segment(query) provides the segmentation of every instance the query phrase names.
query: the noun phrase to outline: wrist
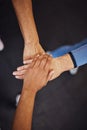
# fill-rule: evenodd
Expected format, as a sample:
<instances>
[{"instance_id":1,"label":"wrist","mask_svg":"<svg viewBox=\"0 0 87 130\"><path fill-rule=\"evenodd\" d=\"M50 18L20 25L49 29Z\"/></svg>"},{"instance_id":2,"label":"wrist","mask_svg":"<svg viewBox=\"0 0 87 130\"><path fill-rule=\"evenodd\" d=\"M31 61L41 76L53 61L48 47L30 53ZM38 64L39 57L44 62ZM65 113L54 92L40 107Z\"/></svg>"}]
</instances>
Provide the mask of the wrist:
<instances>
[{"instance_id":1,"label":"wrist","mask_svg":"<svg viewBox=\"0 0 87 130\"><path fill-rule=\"evenodd\" d=\"M36 95L37 92L34 87L33 87L29 85L23 85L23 87L22 92L27 93L31 93L32 95Z\"/></svg>"},{"instance_id":2,"label":"wrist","mask_svg":"<svg viewBox=\"0 0 87 130\"><path fill-rule=\"evenodd\" d=\"M36 45L40 44L39 41L38 37L35 41L35 39L29 40L31 39L24 40L24 45L33 45L31 44Z\"/></svg>"},{"instance_id":3,"label":"wrist","mask_svg":"<svg viewBox=\"0 0 87 130\"><path fill-rule=\"evenodd\" d=\"M70 70L74 68L74 65L72 60L69 54L65 54L67 55L61 56L63 57L62 60L62 66L64 71L66 71Z\"/></svg>"},{"instance_id":4,"label":"wrist","mask_svg":"<svg viewBox=\"0 0 87 130\"><path fill-rule=\"evenodd\" d=\"M21 93L22 99L22 101L23 99L25 103L26 100L30 100L31 97L31 101L33 99L35 99L36 95L37 94L30 89L23 88L22 91L22 95Z\"/></svg>"},{"instance_id":5,"label":"wrist","mask_svg":"<svg viewBox=\"0 0 87 130\"><path fill-rule=\"evenodd\" d=\"M23 91L31 92L32 94L36 94L38 90L36 88L38 87L34 86L31 82L30 84L28 79L28 81L26 80L24 80L23 87Z\"/></svg>"},{"instance_id":6,"label":"wrist","mask_svg":"<svg viewBox=\"0 0 87 130\"><path fill-rule=\"evenodd\" d=\"M66 54L60 57L59 58L61 68L62 72L68 71L69 70L75 67L74 66L74 65L72 60L69 54Z\"/></svg>"}]
</instances>

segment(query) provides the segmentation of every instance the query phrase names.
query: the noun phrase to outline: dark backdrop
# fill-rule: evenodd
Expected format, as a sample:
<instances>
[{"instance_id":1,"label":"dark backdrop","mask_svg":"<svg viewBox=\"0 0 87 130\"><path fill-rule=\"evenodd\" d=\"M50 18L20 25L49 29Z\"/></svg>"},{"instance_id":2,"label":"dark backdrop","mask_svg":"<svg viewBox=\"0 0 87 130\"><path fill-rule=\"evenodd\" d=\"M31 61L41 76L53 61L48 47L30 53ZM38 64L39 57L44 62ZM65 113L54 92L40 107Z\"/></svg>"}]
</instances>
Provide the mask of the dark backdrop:
<instances>
[{"instance_id":1,"label":"dark backdrop","mask_svg":"<svg viewBox=\"0 0 87 130\"><path fill-rule=\"evenodd\" d=\"M83 65L85 66L80 67L77 74L73 76L67 72L63 74L58 78L48 84L47 86L37 93L34 110L33 118L33 122L32 129L35 130L87 130L87 65ZM34 15L41 43L45 50L52 50L60 46L69 44L73 44L82 40L87 37L87 4L86 0L60 0L62 1L56 0L33 0ZM16 69L17 66L22 65L23 44L23 40L17 21L12 5L10 0L0 0L0 36L5 46L4 50L0 52L0 126L2 130L10 130L14 114L16 107L16 96L21 93L22 85L22 81L16 79L12 76L12 72Z\"/></svg>"}]
</instances>

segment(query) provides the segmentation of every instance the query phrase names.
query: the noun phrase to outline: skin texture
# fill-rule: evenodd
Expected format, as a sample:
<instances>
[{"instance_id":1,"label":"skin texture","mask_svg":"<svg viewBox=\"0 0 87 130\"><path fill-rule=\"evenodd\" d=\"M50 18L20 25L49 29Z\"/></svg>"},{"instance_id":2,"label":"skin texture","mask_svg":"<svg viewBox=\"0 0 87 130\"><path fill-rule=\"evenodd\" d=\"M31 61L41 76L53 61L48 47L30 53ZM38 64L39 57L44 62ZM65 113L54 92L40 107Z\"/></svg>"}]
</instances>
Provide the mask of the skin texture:
<instances>
[{"instance_id":1,"label":"skin texture","mask_svg":"<svg viewBox=\"0 0 87 130\"><path fill-rule=\"evenodd\" d=\"M53 58L48 55L44 54L44 55L41 54L45 53L43 49L40 44L38 35L35 24L32 9L32 0L12 0L13 5L17 16L20 28L21 31L24 39L24 49L23 58L24 66L19 67L18 66L17 71L13 72L13 76L14 74L16 78L20 79L24 79L22 92L20 100L16 111L13 123L13 127L12 130L31 130L32 119L32 115L33 111L35 98L37 91L41 89L42 87L46 85L48 81L56 78L62 73L65 71L72 69L74 66L69 54L63 56L58 58L53 59ZM36 81L38 82L33 82ZM68 66L67 64L68 62ZM37 55L38 54L40 55Z\"/></svg>"},{"instance_id":2,"label":"skin texture","mask_svg":"<svg viewBox=\"0 0 87 130\"><path fill-rule=\"evenodd\" d=\"M38 54L40 54L45 53L45 52L41 46L40 44L38 35L33 15L32 6L32 0L12 0L12 1L14 8L15 11L18 19L19 24L24 40L24 49L23 58L23 62L27 64L31 62L32 61L28 61L32 58L32 59ZM51 64L51 69L54 69L54 76L51 78L53 79L57 78L61 73L65 71L73 68L74 67L72 61L69 56L68 53L66 57L66 55L60 58L57 58L50 61L53 61L49 64ZM16 73L13 74L16 75L16 78L23 79L24 75L24 72L27 71L23 69L23 71L21 68L21 71L19 71ZM67 63L68 63L66 66L66 62L66 61L70 61L68 62ZM63 60L64 58L64 62Z\"/></svg>"},{"instance_id":3,"label":"skin texture","mask_svg":"<svg viewBox=\"0 0 87 130\"><path fill-rule=\"evenodd\" d=\"M26 72L24 78L23 87L21 97L16 111L13 123L13 127L12 130L31 130L32 118L33 111L35 98L37 91L38 91L43 87L45 86L52 76L54 71L50 70L50 57L47 55L42 55L34 59L29 68Z\"/></svg>"},{"instance_id":4,"label":"skin texture","mask_svg":"<svg viewBox=\"0 0 87 130\"><path fill-rule=\"evenodd\" d=\"M16 15L18 19L18 24L19 22L20 29L22 33L24 41L24 47L23 60L25 60L29 58L31 57L29 56L33 56L37 54L38 53L43 53L44 51L39 42L39 39L38 34L36 28L36 26L34 20L32 8L32 0L12 0L13 5Z\"/></svg>"}]
</instances>

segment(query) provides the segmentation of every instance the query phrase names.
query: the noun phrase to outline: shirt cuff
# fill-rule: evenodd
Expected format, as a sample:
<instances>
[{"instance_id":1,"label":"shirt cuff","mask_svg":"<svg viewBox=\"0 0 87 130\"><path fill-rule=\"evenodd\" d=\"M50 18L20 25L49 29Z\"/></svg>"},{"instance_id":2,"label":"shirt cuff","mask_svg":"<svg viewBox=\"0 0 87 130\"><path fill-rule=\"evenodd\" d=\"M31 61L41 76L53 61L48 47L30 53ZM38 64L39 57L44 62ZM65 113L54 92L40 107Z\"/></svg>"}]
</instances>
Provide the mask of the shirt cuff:
<instances>
[{"instance_id":1,"label":"shirt cuff","mask_svg":"<svg viewBox=\"0 0 87 130\"><path fill-rule=\"evenodd\" d=\"M74 66L75 69L77 66L76 60L75 59L72 53L70 51L69 54L73 62Z\"/></svg>"}]
</instances>

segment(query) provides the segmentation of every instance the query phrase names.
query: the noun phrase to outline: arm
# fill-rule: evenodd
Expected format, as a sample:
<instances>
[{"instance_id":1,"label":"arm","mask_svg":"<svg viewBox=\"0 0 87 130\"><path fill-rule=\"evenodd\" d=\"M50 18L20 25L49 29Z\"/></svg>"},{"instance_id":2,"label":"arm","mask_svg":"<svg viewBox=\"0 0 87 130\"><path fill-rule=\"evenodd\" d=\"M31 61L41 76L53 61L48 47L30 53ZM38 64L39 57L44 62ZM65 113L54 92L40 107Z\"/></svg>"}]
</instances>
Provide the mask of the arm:
<instances>
[{"instance_id":1,"label":"arm","mask_svg":"<svg viewBox=\"0 0 87 130\"><path fill-rule=\"evenodd\" d=\"M12 0L13 5L18 19L20 28L23 36L25 45L24 52L24 59L30 58L28 57L32 55L33 55L37 53L44 52L44 51L41 46L39 42L39 39L35 24L33 15L32 6L32 0Z\"/></svg>"},{"instance_id":2,"label":"arm","mask_svg":"<svg viewBox=\"0 0 87 130\"><path fill-rule=\"evenodd\" d=\"M36 54L36 53L40 53L44 52L44 51L41 46L39 42L39 38L37 32L34 20L32 9L32 0L12 0L14 8L16 12L17 17L19 22L20 28L23 35L25 46L24 47L24 60L29 59L29 57ZM55 71L55 73L54 78L55 78L60 75L63 71L62 68L58 68L61 66L58 65L60 61L61 58L62 59L62 57L59 59L54 59L51 66L52 66L52 67ZM22 75L21 78L23 78ZM66 57L65 55L65 57L64 60ZM62 62L61 64L63 64ZM63 62L62 60L61 61Z\"/></svg>"},{"instance_id":3,"label":"arm","mask_svg":"<svg viewBox=\"0 0 87 130\"><path fill-rule=\"evenodd\" d=\"M36 94L35 92L32 92L32 90L28 90L27 92L27 89L23 89L22 92L21 97L19 102L18 107L16 111L13 125L13 129L11 130L31 130L32 119L32 115L34 106L34 102ZM22 87L26 87L26 88L30 86L25 85Z\"/></svg>"},{"instance_id":4,"label":"arm","mask_svg":"<svg viewBox=\"0 0 87 130\"><path fill-rule=\"evenodd\" d=\"M33 61L29 69L27 69L27 70L24 77L24 81L21 97L19 102L18 107L16 111L14 120L13 125L13 129L11 130L31 130L32 119L32 115L33 111L35 98L37 91L41 89L44 85L45 86L51 77L53 72L49 70L50 68L50 57L45 55L44 56L40 56L40 57L36 59L38 60ZM38 81L36 82L33 81Z\"/></svg>"}]
</instances>

